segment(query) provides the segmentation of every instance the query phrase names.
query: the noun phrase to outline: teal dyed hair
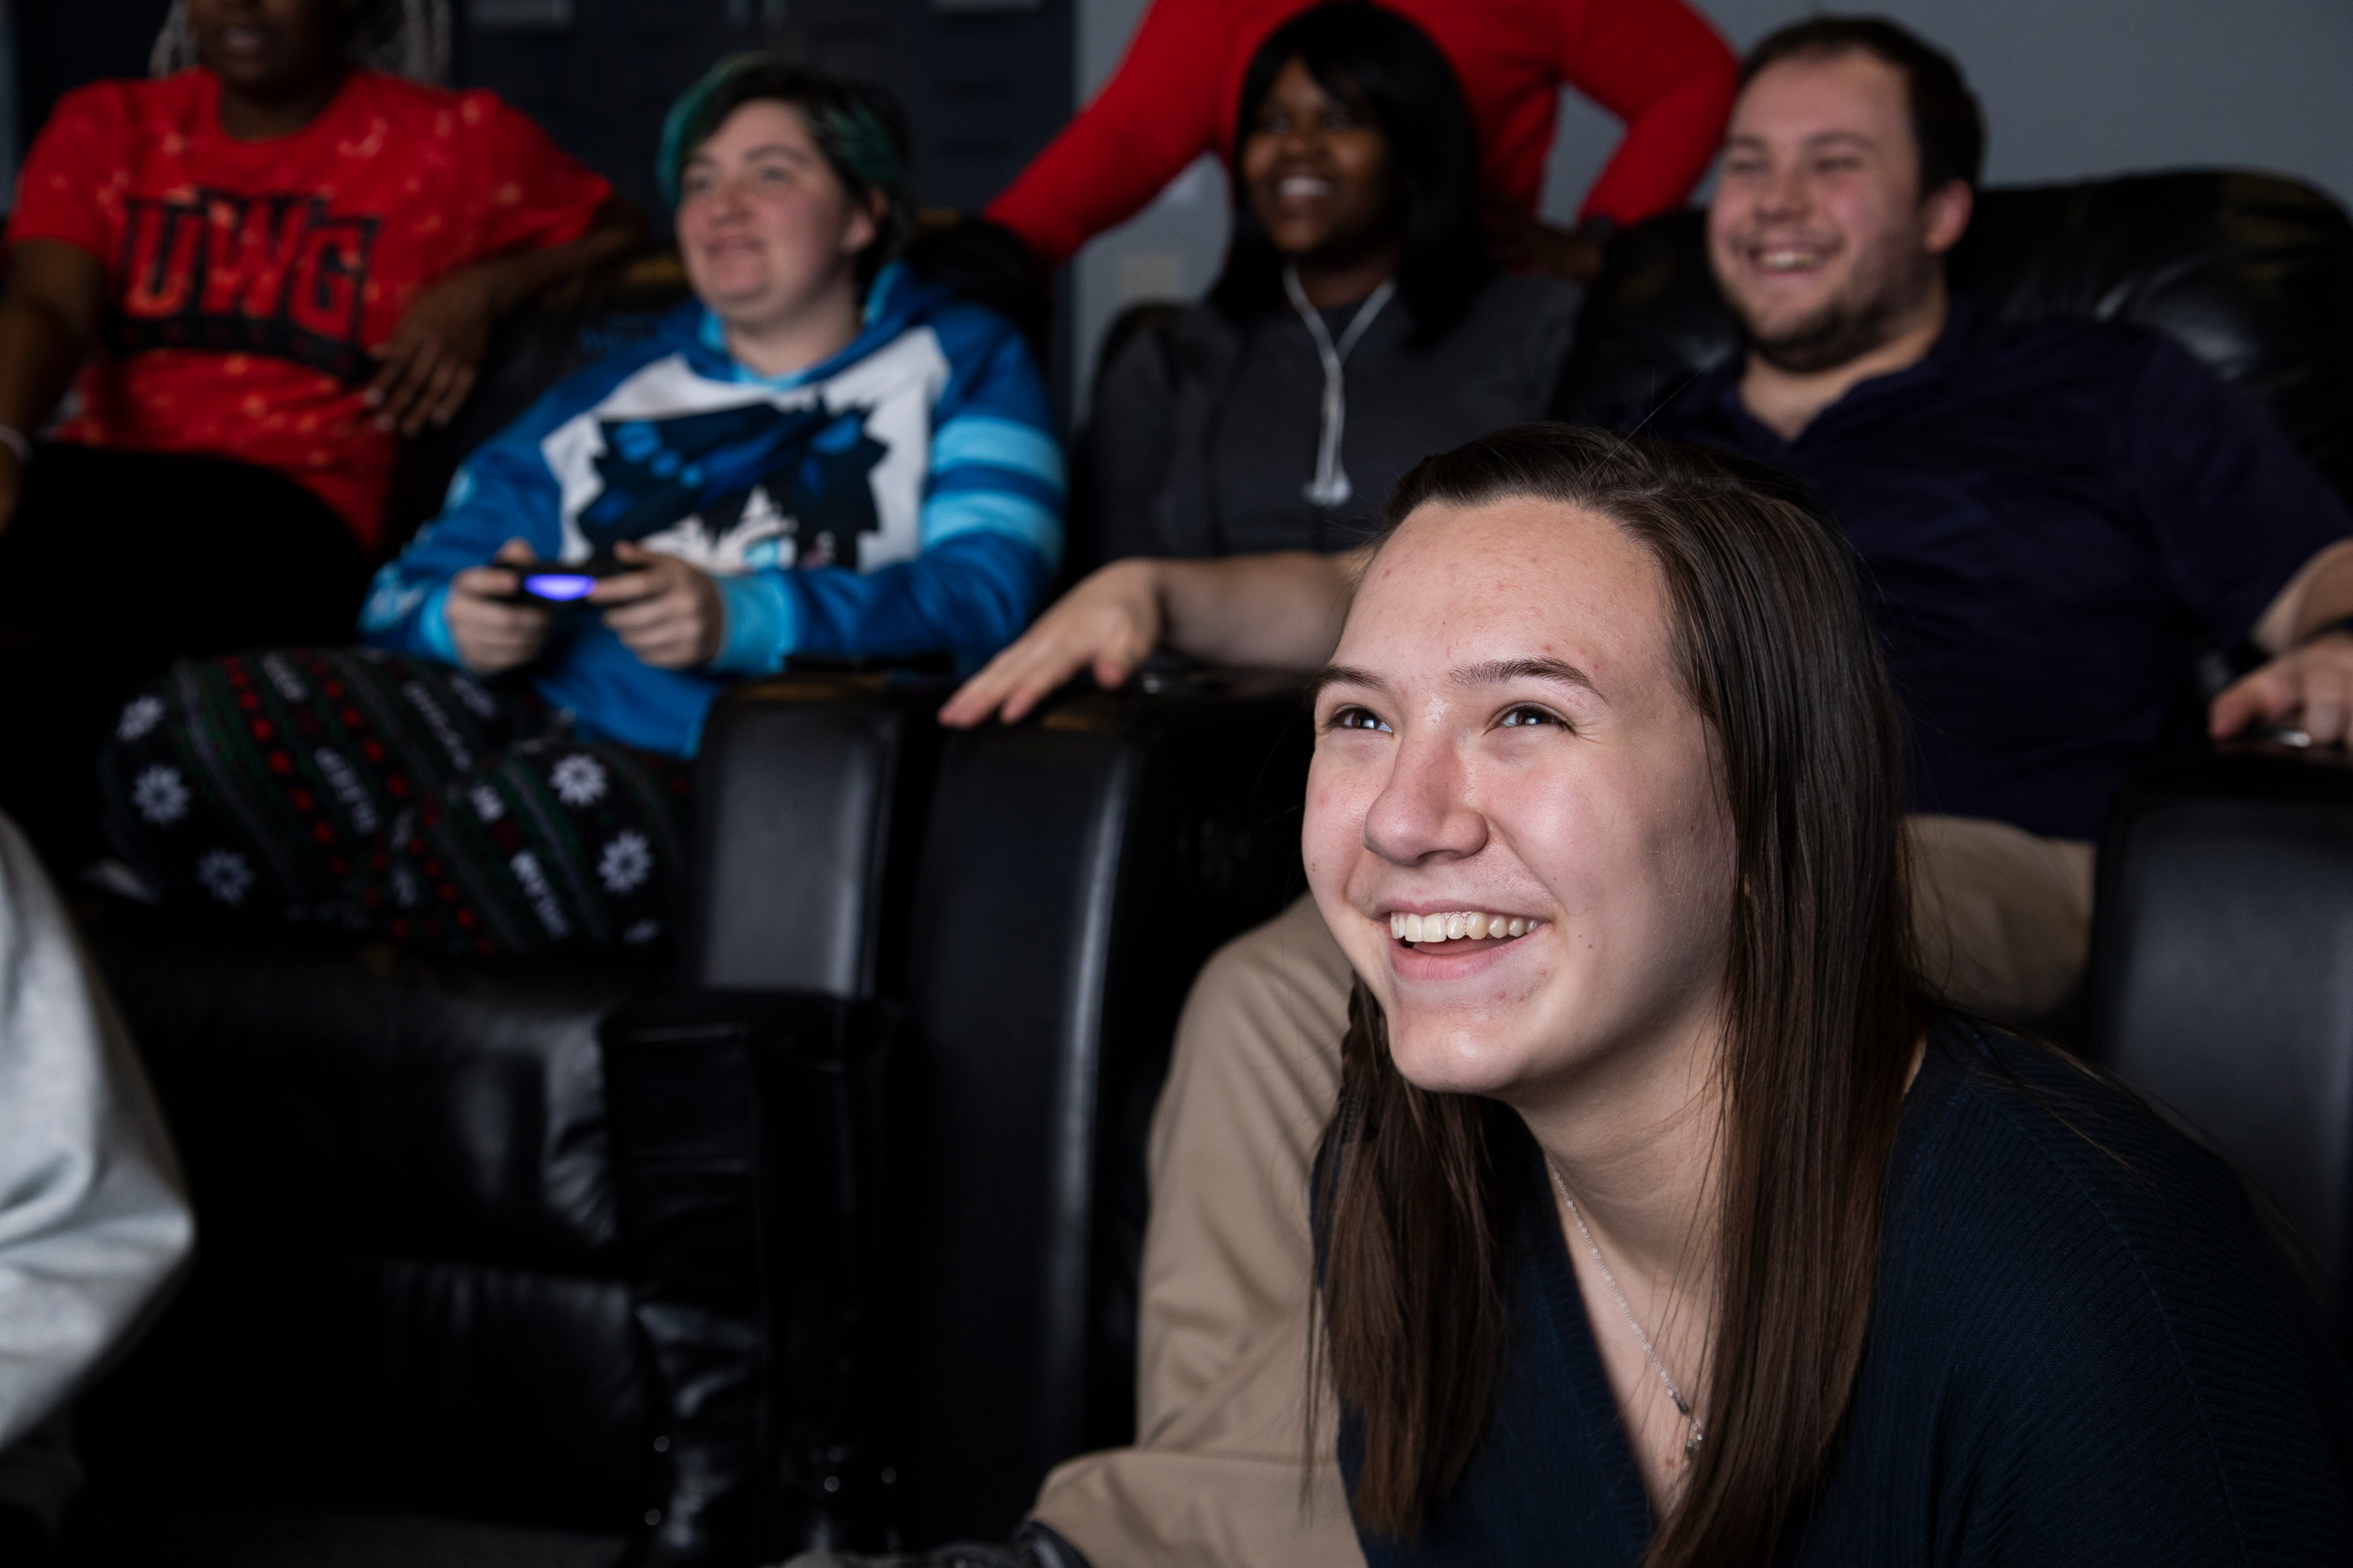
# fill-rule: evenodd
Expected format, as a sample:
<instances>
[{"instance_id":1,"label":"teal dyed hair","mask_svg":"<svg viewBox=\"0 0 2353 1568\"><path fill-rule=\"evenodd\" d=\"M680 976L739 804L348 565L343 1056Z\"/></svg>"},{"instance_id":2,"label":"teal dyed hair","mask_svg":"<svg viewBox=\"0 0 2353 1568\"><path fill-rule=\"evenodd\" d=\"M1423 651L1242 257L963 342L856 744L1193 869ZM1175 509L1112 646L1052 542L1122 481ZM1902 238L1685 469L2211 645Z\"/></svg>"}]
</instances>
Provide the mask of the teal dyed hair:
<instances>
[{"instance_id":1,"label":"teal dyed hair","mask_svg":"<svg viewBox=\"0 0 2353 1568\"><path fill-rule=\"evenodd\" d=\"M910 139L903 111L893 96L878 84L798 66L769 54L747 53L725 57L676 100L665 117L657 154L657 176L664 200L675 210L681 199L684 167L695 152L738 107L757 100L778 100L797 111L821 153L855 200L862 201L877 192L887 199L879 238L857 258L860 290L902 249L914 226L915 206L908 169Z\"/></svg>"}]
</instances>

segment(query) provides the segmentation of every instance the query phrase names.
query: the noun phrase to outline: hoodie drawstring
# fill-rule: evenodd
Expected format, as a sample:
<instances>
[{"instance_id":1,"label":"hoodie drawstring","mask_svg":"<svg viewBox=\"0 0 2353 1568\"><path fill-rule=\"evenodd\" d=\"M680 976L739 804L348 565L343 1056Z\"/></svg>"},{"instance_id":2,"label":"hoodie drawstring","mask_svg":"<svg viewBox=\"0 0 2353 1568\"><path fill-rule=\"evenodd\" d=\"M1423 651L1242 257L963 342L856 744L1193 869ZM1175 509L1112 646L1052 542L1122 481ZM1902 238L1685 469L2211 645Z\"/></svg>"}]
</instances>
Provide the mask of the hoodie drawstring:
<instances>
[{"instance_id":1,"label":"hoodie drawstring","mask_svg":"<svg viewBox=\"0 0 2353 1568\"><path fill-rule=\"evenodd\" d=\"M1384 280L1361 306L1335 345L1319 312L1310 304L1293 265L1286 263L1282 272L1284 288L1289 300L1314 339L1324 373L1315 475L1302 489L1305 500L1320 509L1332 510L1347 502L1354 489L1341 464L1340 450L1345 416L1344 362L1397 290L1394 279Z\"/></svg>"}]
</instances>

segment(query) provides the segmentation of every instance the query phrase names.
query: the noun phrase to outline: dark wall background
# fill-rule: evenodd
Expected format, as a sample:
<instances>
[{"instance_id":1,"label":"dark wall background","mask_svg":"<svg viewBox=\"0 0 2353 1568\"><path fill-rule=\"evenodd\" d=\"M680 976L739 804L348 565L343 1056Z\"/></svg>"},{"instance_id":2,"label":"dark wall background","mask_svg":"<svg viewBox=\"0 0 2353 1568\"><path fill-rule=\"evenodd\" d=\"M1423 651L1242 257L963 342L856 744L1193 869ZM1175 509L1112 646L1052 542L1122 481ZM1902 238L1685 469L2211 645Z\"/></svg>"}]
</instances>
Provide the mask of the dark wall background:
<instances>
[{"instance_id":1,"label":"dark wall background","mask_svg":"<svg viewBox=\"0 0 2353 1568\"><path fill-rule=\"evenodd\" d=\"M905 101L915 131L917 186L926 205L977 207L999 189L1069 117L1074 79L1072 0L459 0L454 71L457 85L488 87L535 118L564 147L610 178L660 224L650 164L662 113L673 97L723 53L754 48L885 82ZM20 147L37 131L59 94L91 79L144 75L149 47L168 7L163 0L23 0L17 5Z\"/></svg>"},{"instance_id":2,"label":"dark wall background","mask_svg":"<svg viewBox=\"0 0 2353 1568\"><path fill-rule=\"evenodd\" d=\"M915 132L917 188L926 205L977 207L1002 187L1069 117L1073 79L1071 0L987 9L922 0L576 0L568 26L500 22L498 18L564 7L474 5L460 33L457 74L462 82L493 89L539 121L564 146L606 174L659 222L651 163L662 113L676 95L723 53L757 48L889 85L906 105Z\"/></svg>"},{"instance_id":3,"label":"dark wall background","mask_svg":"<svg viewBox=\"0 0 2353 1568\"><path fill-rule=\"evenodd\" d=\"M45 121L58 97L73 87L108 77L144 76L149 49L168 9L168 0L86 0L78 5L69 0L19 0L16 5L18 89L16 146L23 149Z\"/></svg>"}]
</instances>

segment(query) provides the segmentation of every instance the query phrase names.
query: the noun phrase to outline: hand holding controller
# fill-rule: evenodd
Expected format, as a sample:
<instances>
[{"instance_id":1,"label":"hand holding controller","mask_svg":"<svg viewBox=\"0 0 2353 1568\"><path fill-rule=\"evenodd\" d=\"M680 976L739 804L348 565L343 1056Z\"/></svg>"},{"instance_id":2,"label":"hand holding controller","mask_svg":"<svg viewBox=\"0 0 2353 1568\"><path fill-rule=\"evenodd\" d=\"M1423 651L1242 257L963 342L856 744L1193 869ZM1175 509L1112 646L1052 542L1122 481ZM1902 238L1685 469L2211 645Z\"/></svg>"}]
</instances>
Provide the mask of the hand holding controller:
<instances>
[{"instance_id":1,"label":"hand holding controller","mask_svg":"<svg viewBox=\"0 0 2353 1568\"><path fill-rule=\"evenodd\" d=\"M476 675L491 676L528 663L538 656L551 622L551 605L563 602L524 593L527 576L578 576L580 573L544 567L525 541L513 538L501 548L491 565L467 569L455 575L444 608L446 623L463 665Z\"/></svg>"}]
</instances>

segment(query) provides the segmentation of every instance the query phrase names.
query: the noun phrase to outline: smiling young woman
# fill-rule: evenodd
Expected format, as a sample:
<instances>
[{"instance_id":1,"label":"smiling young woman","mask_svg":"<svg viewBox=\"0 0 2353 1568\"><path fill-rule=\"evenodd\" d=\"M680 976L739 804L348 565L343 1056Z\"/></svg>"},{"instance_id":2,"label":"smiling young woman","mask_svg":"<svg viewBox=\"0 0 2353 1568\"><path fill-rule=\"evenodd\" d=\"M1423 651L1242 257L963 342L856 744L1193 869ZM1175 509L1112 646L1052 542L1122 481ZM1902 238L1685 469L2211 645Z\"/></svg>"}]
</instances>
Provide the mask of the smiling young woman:
<instances>
[{"instance_id":1,"label":"smiling young woman","mask_svg":"<svg viewBox=\"0 0 2353 1568\"><path fill-rule=\"evenodd\" d=\"M1340 1458L1370 1563L2319 1562L2346 1539L2348 1379L2232 1175L2124 1094L2052 1053L1933 1009L1913 972L1897 708L1835 527L1772 476L1693 451L1556 426L1529 426L1428 460L1406 479L1317 696L1304 843L1314 897L1357 976L1339 1102L1318 1157L1314 1209L1328 1371L1341 1401Z\"/></svg>"},{"instance_id":2,"label":"smiling young woman","mask_svg":"<svg viewBox=\"0 0 2353 1568\"><path fill-rule=\"evenodd\" d=\"M1081 498L1103 561L1353 548L1371 533L1391 485L1419 456L1544 412L1569 344L1580 291L1557 279L1500 274L1487 256L1478 220L1477 131L1446 57L1415 24L1380 6L1338 3L1310 8L1271 33L1244 72L1234 122L1233 230L1225 267L1202 304L1151 324L1107 358L1085 440Z\"/></svg>"}]
</instances>

